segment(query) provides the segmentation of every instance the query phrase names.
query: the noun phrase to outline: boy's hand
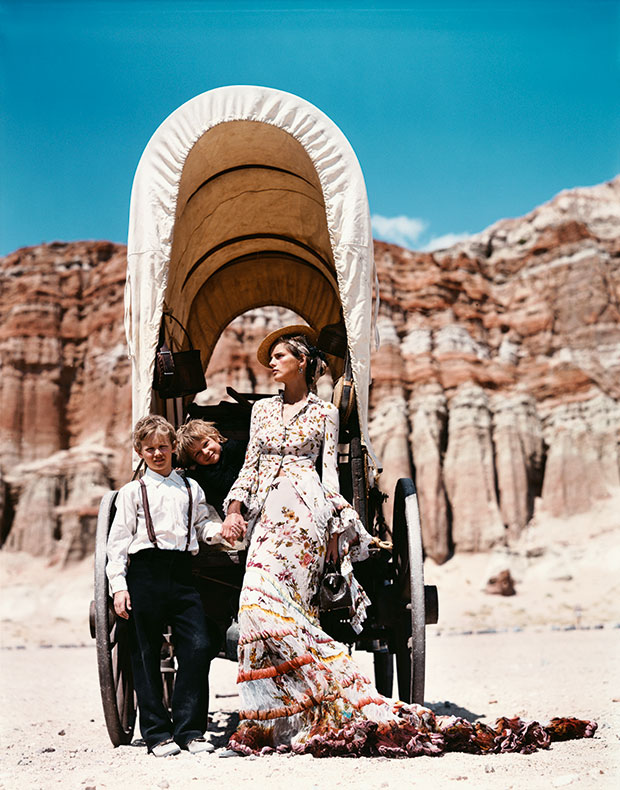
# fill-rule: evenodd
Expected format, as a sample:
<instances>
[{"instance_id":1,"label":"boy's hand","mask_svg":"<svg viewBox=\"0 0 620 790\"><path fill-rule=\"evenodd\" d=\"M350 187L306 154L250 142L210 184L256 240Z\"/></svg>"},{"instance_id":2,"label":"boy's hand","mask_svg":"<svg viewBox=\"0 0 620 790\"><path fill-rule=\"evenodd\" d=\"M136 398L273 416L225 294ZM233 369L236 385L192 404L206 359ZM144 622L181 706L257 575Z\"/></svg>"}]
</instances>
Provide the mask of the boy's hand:
<instances>
[{"instance_id":1,"label":"boy's hand","mask_svg":"<svg viewBox=\"0 0 620 790\"><path fill-rule=\"evenodd\" d=\"M241 514L232 512L228 514L222 524L222 537L231 545L243 538L245 534L247 525Z\"/></svg>"},{"instance_id":2,"label":"boy's hand","mask_svg":"<svg viewBox=\"0 0 620 790\"><path fill-rule=\"evenodd\" d=\"M127 590L115 592L113 600L115 613L120 617L128 620L131 609L131 603L130 596Z\"/></svg>"}]
</instances>

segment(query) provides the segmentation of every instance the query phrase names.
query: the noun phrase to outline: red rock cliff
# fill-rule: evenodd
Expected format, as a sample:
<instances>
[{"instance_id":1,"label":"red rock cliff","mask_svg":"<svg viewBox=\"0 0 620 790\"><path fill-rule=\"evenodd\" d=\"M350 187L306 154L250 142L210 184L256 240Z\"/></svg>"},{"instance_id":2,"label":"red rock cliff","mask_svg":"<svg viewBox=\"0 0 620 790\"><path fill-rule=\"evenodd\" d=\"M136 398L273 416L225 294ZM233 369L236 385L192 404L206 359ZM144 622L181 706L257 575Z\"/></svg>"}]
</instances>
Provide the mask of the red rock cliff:
<instances>
[{"instance_id":1,"label":"red rock cliff","mask_svg":"<svg viewBox=\"0 0 620 790\"><path fill-rule=\"evenodd\" d=\"M371 436L384 467L380 485L390 494L398 477L414 475L418 485L426 552L440 562L456 551L484 550L518 535L533 514L535 503L557 516L585 511L620 484L620 178L595 188L568 190L521 219L500 221L482 233L441 253L416 253L377 241L375 250L381 290L381 349L374 355L370 410ZM2 358L0 430L4 448L0 489L5 547L68 558L91 552L96 505L103 489L126 481L129 470L130 391L122 322L125 247L102 242L45 245L21 250L0 261L2 320L0 340ZM284 311L272 309L241 317L231 324L215 352L208 373L210 399L219 399L227 383L242 391L270 391L270 384L252 355L258 341Z\"/></svg>"},{"instance_id":2,"label":"red rock cliff","mask_svg":"<svg viewBox=\"0 0 620 790\"><path fill-rule=\"evenodd\" d=\"M126 478L129 472L129 454L118 450L127 446L131 399L128 383L130 370L122 328L125 248L105 242L82 242L68 244L58 243L20 250L0 260L1 299L0 350L2 365L0 380L0 437L4 450L1 464L4 498L2 531L7 547L65 559L92 552L95 514L102 492Z\"/></svg>"},{"instance_id":3,"label":"red rock cliff","mask_svg":"<svg viewBox=\"0 0 620 790\"><path fill-rule=\"evenodd\" d=\"M382 297L381 326L383 346L374 359L372 398L372 433L389 478L413 472L417 479L425 544L430 555L442 561L454 546L458 550L484 550L504 538L518 535L532 515L535 499L540 496L540 506L557 517L588 510L594 501L619 484L620 359L620 177L595 188L568 190L521 219L500 221L482 233L447 250L431 254L412 253L389 245L377 244L376 255Z\"/></svg>"}]
</instances>

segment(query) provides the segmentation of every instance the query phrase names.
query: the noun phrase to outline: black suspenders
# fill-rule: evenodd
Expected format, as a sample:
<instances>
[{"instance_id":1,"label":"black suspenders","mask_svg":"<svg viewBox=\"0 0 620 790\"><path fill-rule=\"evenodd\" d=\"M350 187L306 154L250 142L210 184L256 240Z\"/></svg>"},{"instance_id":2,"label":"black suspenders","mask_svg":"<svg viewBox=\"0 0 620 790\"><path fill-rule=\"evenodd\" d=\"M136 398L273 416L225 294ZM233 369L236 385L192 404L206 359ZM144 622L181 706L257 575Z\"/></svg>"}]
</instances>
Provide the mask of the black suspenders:
<instances>
[{"instance_id":1,"label":"black suspenders","mask_svg":"<svg viewBox=\"0 0 620 790\"><path fill-rule=\"evenodd\" d=\"M146 486L144 481L141 477L139 481L141 488L142 500L148 537L155 548L158 549L155 532L148 502ZM184 482L187 490L189 500L188 507L188 521L186 545L184 550L187 551L190 543L191 533L193 502L190 484L187 478L183 477Z\"/></svg>"}]
</instances>

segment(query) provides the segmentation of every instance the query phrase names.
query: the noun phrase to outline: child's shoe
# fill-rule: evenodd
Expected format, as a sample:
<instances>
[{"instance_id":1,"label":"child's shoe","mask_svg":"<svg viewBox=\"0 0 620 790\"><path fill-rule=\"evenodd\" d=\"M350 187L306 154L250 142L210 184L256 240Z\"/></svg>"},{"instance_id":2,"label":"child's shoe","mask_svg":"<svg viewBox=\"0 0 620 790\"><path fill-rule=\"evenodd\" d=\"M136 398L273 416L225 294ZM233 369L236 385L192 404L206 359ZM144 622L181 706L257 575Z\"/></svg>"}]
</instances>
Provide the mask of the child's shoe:
<instances>
[{"instance_id":1,"label":"child's shoe","mask_svg":"<svg viewBox=\"0 0 620 790\"><path fill-rule=\"evenodd\" d=\"M174 755L180 753L180 748L172 739L168 739L161 742L151 749L151 753L157 757L165 757Z\"/></svg>"},{"instance_id":2,"label":"child's shoe","mask_svg":"<svg viewBox=\"0 0 620 790\"><path fill-rule=\"evenodd\" d=\"M190 753L194 754L202 752L213 752L215 747L208 741L203 737L198 737L189 741L185 747Z\"/></svg>"}]
</instances>

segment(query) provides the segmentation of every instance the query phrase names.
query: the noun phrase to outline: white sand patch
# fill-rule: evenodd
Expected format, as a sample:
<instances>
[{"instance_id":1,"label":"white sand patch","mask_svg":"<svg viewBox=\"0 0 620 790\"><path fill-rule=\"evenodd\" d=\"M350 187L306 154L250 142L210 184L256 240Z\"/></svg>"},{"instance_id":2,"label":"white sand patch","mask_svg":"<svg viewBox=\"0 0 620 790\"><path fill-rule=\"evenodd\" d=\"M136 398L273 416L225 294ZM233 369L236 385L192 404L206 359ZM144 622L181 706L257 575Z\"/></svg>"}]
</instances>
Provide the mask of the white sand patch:
<instances>
[{"instance_id":1,"label":"white sand patch","mask_svg":"<svg viewBox=\"0 0 620 790\"><path fill-rule=\"evenodd\" d=\"M553 745L550 750L529 755L480 756L461 754L406 760L293 757L283 756L221 760L215 755L179 756L157 761L139 746L112 748L105 728L97 678L95 649L88 630L88 606L92 593L92 561L61 568L29 555L0 552L0 621L3 647L0 651L0 790L75 788L103 790L164 789L184 790L209 785L260 790L325 790L392 790L462 786L494 790L547 790L552 787L615 790L620 780L620 632L618 573L620 501L616 498L601 504L594 512L562 521L539 516L514 549L485 555L459 555L442 567L426 562L427 582L439 585L440 623L427 629L426 701L437 711L492 721L499 715L518 715L543 721L554 715L593 718L600 723L595 739ZM234 724L238 703L234 663L217 658L211 668L211 729L216 745L223 746ZM507 598L483 593L488 576L508 567L516 582L517 595ZM372 673L372 655L363 652L355 657L366 672ZM462 635L487 629L501 633ZM59 645L85 645L65 649Z\"/></svg>"}]
</instances>

